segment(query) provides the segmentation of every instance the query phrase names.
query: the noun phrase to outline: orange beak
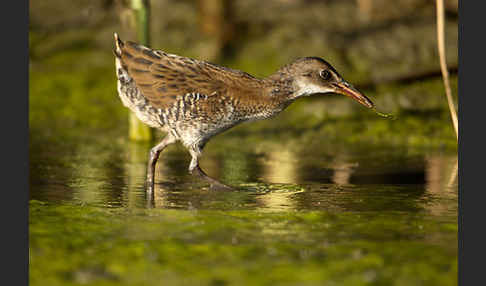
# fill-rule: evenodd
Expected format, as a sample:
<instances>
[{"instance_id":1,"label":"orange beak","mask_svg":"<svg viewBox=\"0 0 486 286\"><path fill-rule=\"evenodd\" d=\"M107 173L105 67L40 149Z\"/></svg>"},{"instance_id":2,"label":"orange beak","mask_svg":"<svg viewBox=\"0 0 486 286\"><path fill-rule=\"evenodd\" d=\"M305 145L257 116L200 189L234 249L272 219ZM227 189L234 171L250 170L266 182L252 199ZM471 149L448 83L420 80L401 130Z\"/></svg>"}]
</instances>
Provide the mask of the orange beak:
<instances>
[{"instance_id":1,"label":"orange beak","mask_svg":"<svg viewBox=\"0 0 486 286\"><path fill-rule=\"evenodd\" d=\"M336 93L345 95L355 100L368 108L372 108L374 105L370 99L368 98L362 93L355 88L350 84L345 81L342 81L339 83L334 84L335 90Z\"/></svg>"}]
</instances>

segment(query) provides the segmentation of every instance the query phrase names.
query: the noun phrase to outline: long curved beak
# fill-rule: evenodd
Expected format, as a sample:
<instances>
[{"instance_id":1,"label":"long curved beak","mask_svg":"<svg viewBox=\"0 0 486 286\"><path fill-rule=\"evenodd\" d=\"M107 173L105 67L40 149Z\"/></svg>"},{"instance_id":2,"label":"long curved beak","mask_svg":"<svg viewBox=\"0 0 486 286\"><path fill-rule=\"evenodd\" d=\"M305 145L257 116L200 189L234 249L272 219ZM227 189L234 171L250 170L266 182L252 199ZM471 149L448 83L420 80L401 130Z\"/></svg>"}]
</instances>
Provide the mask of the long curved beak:
<instances>
[{"instance_id":1,"label":"long curved beak","mask_svg":"<svg viewBox=\"0 0 486 286\"><path fill-rule=\"evenodd\" d=\"M373 102L362 93L355 88L350 84L343 80L344 81L334 84L335 89L336 88L335 92L341 94L345 95L355 100L368 108L370 108L374 107L374 106Z\"/></svg>"}]
</instances>

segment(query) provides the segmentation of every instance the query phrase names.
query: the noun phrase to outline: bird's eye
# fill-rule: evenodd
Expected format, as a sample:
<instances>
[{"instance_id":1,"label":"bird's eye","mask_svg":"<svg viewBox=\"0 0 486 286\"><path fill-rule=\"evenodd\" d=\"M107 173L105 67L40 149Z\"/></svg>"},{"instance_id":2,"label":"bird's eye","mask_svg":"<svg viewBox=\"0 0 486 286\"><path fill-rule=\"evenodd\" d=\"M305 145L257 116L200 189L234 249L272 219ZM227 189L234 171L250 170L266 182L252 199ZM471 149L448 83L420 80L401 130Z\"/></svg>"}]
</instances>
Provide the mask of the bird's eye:
<instances>
[{"instance_id":1,"label":"bird's eye","mask_svg":"<svg viewBox=\"0 0 486 286\"><path fill-rule=\"evenodd\" d=\"M329 80L331 77L331 73L327 70L322 70L320 73L321 78L325 80Z\"/></svg>"}]
</instances>

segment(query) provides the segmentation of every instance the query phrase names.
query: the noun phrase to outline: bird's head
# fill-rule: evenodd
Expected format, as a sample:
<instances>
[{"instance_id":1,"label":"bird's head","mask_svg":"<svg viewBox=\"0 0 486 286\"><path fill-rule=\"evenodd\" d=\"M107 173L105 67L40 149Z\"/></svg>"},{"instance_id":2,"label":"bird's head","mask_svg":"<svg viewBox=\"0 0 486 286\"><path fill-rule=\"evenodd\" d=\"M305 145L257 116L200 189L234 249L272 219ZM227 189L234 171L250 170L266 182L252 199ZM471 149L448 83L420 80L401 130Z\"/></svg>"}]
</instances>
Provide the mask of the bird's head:
<instances>
[{"instance_id":1,"label":"bird's head","mask_svg":"<svg viewBox=\"0 0 486 286\"><path fill-rule=\"evenodd\" d=\"M334 68L329 63L322 59L317 57L307 57L298 59L292 63L282 68L281 72L291 76L294 91L293 96L295 98L302 96L307 96L315 94L334 93L345 95L357 101L368 108L372 108L375 105L367 97L342 78Z\"/></svg>"}]
</instances>

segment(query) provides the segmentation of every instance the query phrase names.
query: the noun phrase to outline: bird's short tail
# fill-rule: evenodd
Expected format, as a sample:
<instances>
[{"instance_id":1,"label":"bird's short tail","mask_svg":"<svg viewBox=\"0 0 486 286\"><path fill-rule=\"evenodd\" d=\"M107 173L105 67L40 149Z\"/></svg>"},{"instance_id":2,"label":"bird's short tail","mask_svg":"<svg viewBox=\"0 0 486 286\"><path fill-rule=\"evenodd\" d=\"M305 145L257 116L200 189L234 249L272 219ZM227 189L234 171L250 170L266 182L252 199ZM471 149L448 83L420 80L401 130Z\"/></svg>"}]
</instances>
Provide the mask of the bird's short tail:
<instances>
[{"instance_id":1,"label":"bird's short tail","mask_svg":"<svg viewBox=\"0 0 486 286\"><path fill-rule=\"evenodd\" d=\"M121 40L116 32L114 33L115 45L115 49L113 51L116 57L120 58L122 53L122 48L124 44L122 40Z\"/></svg>"}]
</instances>

